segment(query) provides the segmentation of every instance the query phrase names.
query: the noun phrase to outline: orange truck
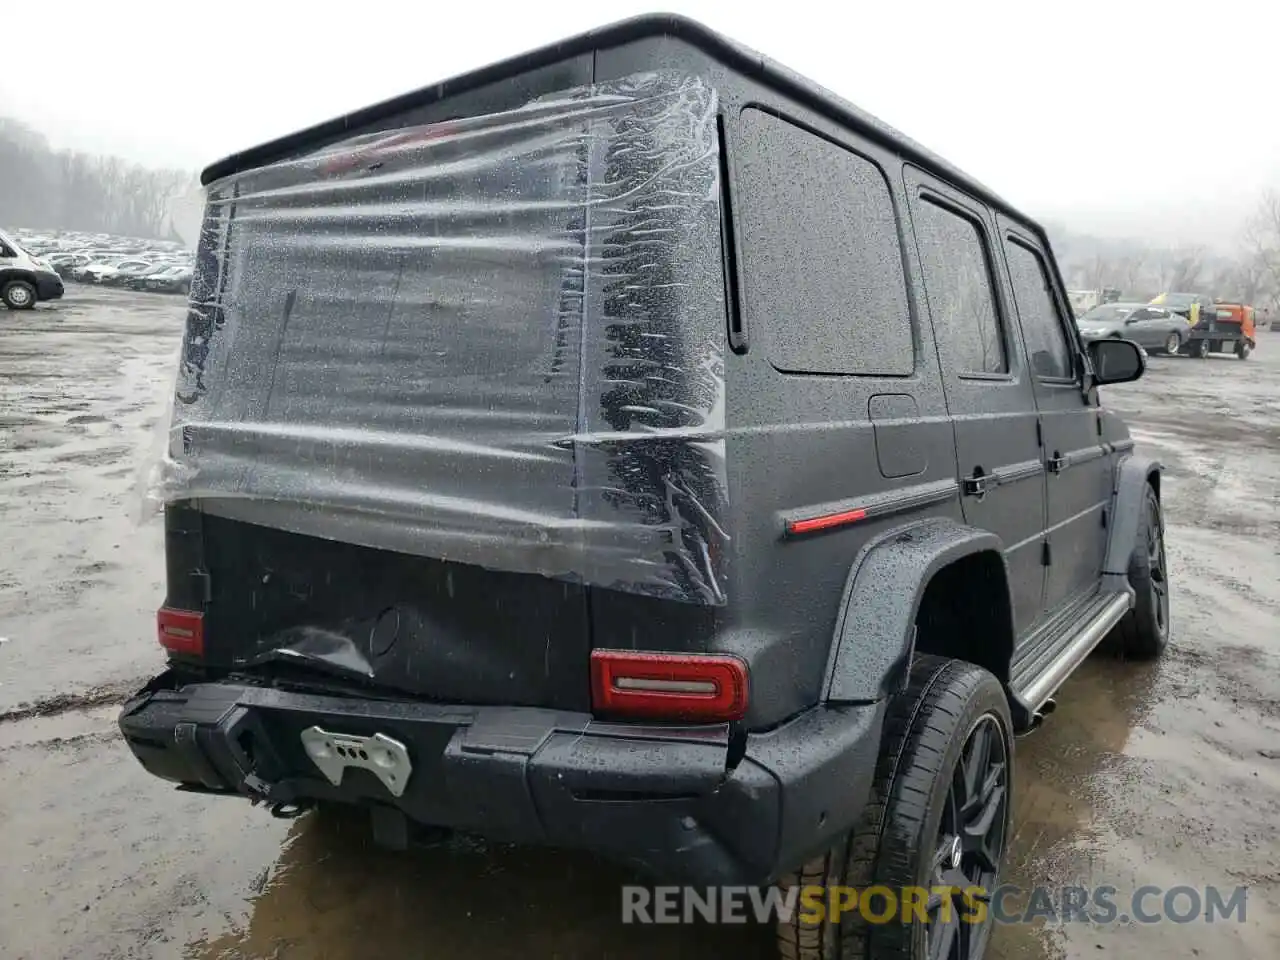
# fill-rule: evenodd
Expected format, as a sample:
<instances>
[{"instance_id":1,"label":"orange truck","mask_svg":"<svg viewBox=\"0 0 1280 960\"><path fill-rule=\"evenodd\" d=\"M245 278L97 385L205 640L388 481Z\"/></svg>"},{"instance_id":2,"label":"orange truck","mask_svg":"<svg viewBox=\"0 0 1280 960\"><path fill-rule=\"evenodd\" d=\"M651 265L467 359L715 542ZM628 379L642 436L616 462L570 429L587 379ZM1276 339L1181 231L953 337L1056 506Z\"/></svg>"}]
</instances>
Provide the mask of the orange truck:
<instances>
[{"instance_id":1,"label":"orange truck","mask_svg":"<svg viewBox=\"0 0 1280 960\"><path fill-rule=\"evenodd\" d=\"M1210 352L1234 353L1239 359L1246 359L1256 346L1255 310L1253 306L1237 303L1215 302L1212 309L1205 312L1208 316L1201 316L1197 325L1193 327L1188 349L1192 356L1204 358Z\"/></svg>"},{"instance_id":2,"label":"orange truck","mask_svg":"<svg viewBox=\"0 0 1280 960\"><path fill-rule=\"evenodd\" d=\"M1162 306L1186 318L1191 330L1180 352L1202 359L1212 352L1234 353L1241 359L1246 359L1256 346L1255 331L1255 310L1253 306L1219 300L1211 300L1203 295L1184 293L1163 293L1152 300L1150 304Z\"/></svg>"}]
</instances>

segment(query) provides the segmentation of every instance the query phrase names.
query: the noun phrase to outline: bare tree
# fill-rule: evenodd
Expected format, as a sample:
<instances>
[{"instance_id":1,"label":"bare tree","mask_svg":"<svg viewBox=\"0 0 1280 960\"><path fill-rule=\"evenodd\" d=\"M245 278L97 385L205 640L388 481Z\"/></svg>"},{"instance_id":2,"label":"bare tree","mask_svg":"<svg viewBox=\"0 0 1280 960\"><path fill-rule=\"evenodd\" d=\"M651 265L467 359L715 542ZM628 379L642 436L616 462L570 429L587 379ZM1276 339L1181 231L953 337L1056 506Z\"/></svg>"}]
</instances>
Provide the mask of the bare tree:
<instances>
[{"instance_id":1,"label":"bare tree","mask_svg":"<svg viewBox=\"0 0 1280 960\"><path fill-rule=\"evenodd\" d=\"M1119 259L1117 271L1117 281L1116 286L1132 295L1134 291L1142 289L1147 269L1148 252L1140 250Z\"/></svg>"},{"instance_id":2,"label":"bare tree","mask_svg":"<svg viewBox=\"0 0 1280 960\"><path fill-rule=\"evenodd\" d=\"M1196 292L1200 286L1205 266L1205 249L1197 245L1191 245L1161 250L1157 257L1159 285L1163 291Z\"/></svg>"},{"instance_id":3,"label":"bare tree","mask_svg":"<svg viewBox=\"0 0 1280 960\"><path fill-rule=\"evenodd\" d=\"M53 151L45 138L22 123L0 117L0 222L6 225L86 230L153 238L165 237L169 230L168 207L170 199L188 182L189 175L179 171L150 169L112 157L100 157L73 151Z\"/></svg>"},{"instance_id":4,"label":"bare tree","mask_svg":"<svg viewBox=\"0 0 1280 960\"><path fill-rule=\"evenodd\" d=\"M1236 261L1225 266L1217 271L1214 278L1214 289L1218 296L1248 304L1256 304L1264 302L1271 286L1271 280L1265 267L1259 258L1246 249Z\"/></svg>"},{"instance_id":5,"label":"bare tree","mask_svg":"<svg viewBox=\"0 0 1280 960\"><path fill-rule=\"evenodd\" d=\"M1273 304L1280 308L1280 193L1274 190L1266 190L1260 198L1257 209L1246 225L1243 236L1245 255L1251 270L1256 271L1257 292L1254 296L1261 299L1269 298Z\"/></svg>"}]
</instances>

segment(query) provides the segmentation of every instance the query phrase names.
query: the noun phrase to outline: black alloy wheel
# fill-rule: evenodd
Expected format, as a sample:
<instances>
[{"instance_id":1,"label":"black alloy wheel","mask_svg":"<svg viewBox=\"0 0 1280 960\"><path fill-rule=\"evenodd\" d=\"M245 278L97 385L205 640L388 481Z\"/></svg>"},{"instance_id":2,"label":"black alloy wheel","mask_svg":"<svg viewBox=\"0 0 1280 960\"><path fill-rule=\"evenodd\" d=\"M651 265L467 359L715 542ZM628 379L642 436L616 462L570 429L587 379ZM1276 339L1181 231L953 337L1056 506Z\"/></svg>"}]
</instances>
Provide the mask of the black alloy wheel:
<instances>
[{"instance_id":1,"label":"black alloy wheel","mask_svg":"<svg viewBox=\"0 0 1280 960\"><path fill-rule=\"evenodd\" d=\"M988 898L994 890L1007 838L1010 766L1004 738L993 714L981 715L967 738L951 780L935 847L931 887L951 887L949 910L943 894L933 893L928 902L928 960L967 960L982 956L991 932L991 914L980 924L964 919L974 906L963 897L965 889L980 888Z\"/></svg>"}]
</instances>

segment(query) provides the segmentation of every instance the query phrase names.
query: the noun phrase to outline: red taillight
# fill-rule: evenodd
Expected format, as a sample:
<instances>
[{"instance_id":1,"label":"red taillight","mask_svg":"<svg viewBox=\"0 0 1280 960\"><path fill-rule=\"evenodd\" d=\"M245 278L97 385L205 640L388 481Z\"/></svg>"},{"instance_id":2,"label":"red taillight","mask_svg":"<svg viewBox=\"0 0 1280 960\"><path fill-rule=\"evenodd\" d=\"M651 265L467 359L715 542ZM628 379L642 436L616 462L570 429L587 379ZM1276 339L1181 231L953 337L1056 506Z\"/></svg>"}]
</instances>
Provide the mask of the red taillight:
<instances>
[{"instance_id":1,"label":"red taillight","mask_svg":"<svg viewBox=\"0 0 1280 960\"><path fill-rule=\"evenodd\" d=\"M729 655L694 655L605 650L595 650L591 657L592 706L597 713L631 717L708 722L722 722L740 719L745 715L748 701L748 672L742 660Z\"/></svg>"},{"instance_id":2,"label":"red taillight","mask_svg":"<svg viewBox=\"0 0 1280 960\"><path fill-rule=\"evenodd\" d=\"M203 613L164 607L157 612L157 623L158 639L161 646L173 653L191 656L204 656Z\"/></svg>"}]
</instances>

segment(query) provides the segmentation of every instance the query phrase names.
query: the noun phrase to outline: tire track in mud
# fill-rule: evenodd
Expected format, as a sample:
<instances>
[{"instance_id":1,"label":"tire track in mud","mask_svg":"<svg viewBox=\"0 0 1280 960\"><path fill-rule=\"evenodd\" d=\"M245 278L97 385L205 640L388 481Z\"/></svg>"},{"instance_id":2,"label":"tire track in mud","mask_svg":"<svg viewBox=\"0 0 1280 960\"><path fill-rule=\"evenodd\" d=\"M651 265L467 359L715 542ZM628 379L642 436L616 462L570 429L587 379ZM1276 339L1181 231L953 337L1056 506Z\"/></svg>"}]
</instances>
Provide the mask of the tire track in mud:
<instances>
[{"instance_id":1,"label":"tire track in mud","mask_svg":"<svg viewBox=\"0 0 1280 960\"><path fill-rule=\"evenodd\" d=\"M12 708L0 712L0 724L19 722L32 719L48 717L76 710L87 710L105 706L124 704L143 684L145 679L139 679L96 686L80 693L55 695L28 702L23 702Z\"/></svg>"}]
</instances>

